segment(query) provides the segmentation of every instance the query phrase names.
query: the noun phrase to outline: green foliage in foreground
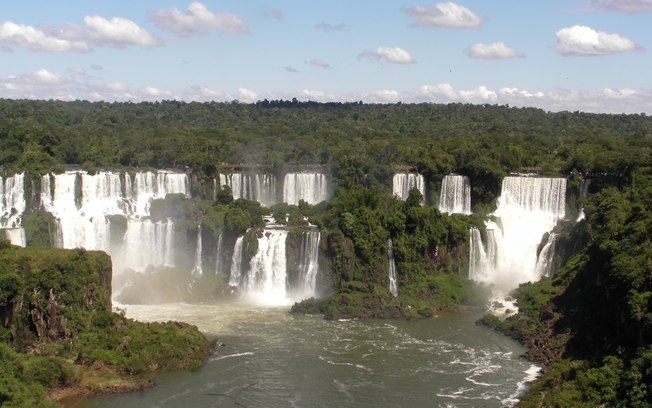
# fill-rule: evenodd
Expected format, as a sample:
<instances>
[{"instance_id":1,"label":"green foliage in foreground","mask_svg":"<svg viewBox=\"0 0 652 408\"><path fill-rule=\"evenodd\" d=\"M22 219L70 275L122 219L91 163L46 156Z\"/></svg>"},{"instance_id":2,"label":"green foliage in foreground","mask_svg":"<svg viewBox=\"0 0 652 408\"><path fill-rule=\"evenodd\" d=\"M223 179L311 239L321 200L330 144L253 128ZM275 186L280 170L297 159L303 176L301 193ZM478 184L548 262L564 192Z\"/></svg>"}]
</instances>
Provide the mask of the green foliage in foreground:
<instances>
[{"instance_id":1,"label":"green foliage in foreground","mask_svg":"<svg viewBox=\"0 0 652 408\"><path fill-rule=\"evenodd\" d=\"M201 365L213 344L193 326L180 323L139 323L111 310L110 298L111 264L108 256L100 252L38 248L16 248L3 241L0 245L0 348L0 405L50 407L43 394L52 388L75 386L101 392L102 385L94 384L86 374L92 371L115 373L118 377L129 378L163 370L196 369ZM19 353L28 350L30 355Z\"/></svg>"}]
</instances>

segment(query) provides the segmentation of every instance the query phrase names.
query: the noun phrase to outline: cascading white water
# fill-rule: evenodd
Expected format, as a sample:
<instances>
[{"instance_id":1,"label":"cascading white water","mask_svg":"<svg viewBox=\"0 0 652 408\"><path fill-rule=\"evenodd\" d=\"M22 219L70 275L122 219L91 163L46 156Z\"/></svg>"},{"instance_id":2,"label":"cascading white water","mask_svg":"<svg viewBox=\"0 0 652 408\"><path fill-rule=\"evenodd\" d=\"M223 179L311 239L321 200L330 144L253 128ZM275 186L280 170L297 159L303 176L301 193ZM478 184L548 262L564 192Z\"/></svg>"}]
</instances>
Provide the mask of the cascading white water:
<instances>
[{"instance_id":1,"label":"cascading white water","mask_svg":"<svg viewBox=\"0 0 652 408\"><path fill-rule=\"evenodd\" d=\"M550 277L555 274L554 265L555 247L557 236L558 235L554 233L550 233L548 240L540 252L536 264L536 274L541 277L546 276Z\"/></svg>"},{"instance_id":2,"label":"cascading white water","mask_svg":"<svg viewBox=\"0 0 652 408\"><path fill-rule=\"evenodd\" d=\"M7 237L13 245L26 246L25 233L22 227L22 217L26 207L26 203L24 195L24 173L20 173L6 178L0 177L0 229L4 230Z\"/></svg>"},{"instance_id":3,"label":"cascading white water","mask_svg":"<svg viewBox=\"0 0 652 408\"><path fill-rule=\"evenodd\" d=\"M315 296L316 292L316 284L319 267L319 254L320 232L317 230L309 230L302 233L301 245L299 257L299 285L301 285L298 295L303 299Z\"/></svg>"},{"instance_id":4,"label":"cascading white water","mask_svg":"<svg viewBox=\"0 0 652 408\"><path fill-rule=\"evenodd\" d=\"M203 276L202 248L202 244L201 225L199 225L198 228L196 243L195 260L193 269L192 274L197 277Z\"/></svg>"},{"instance_id":5,"label":"cascading white water","mask_svg":"<svg viewBox=\"0 0 652 408\"><path fill-rule=\"evenodd\" d=\"M229 286L239 287L242 279L243 253L243 248L244 238L242 237L238 237L234 245L234 248L232 256L230 273L229 282Z\"/></svg>"},{"instance_id":6,"label":"cascading white water","mask_svg":"<svg viewBox=\"0 0 652 408\"><path fill-rule=\"evenodd\" d=\"M586 198L588 196L591 179L582 179L581 181L579 198L582 199L582 198ZM578 217L576 221L578 222L584 219L585 218L584 207L582 203L580 203L580 205Z\"/></svg>"},{"instance_id":7,"label":"cascading white water","mask_svg":"<svg viewBox=\"0 0 652 408\"><path fill-rule=\"evenodd\" d=\"M451 214L455 213L464 214L471 214L471 190L469 178L466 176L450 174L445 176L442 181L440 196L439 211Z\"/></svg>"},{"instance_id":8,"label":"cascading white water","mask_svg":"<svg viewBox=\"0 0 652 408\"><path fill-rule=\"evenodd\" d=\"M540 277L536 267L537 257L536 250L543 235L552 230L558 220L565 216L566 178L507 177L503 180L501 195L498 200L497 209L493 215L495 221L486 221L488 242L486 251L481 242L479 231L474 229L470 230L470 266L469 275L471 279L493 284L497 292L504 293L527 281L537 281Z\"/></svg>"},{"instance_id":9,"label":"cascading white water","mask_svg":"<svg viewBox=\"0 0 652 408\"><path fill-rule=\"evenodd\" d=\"M149 209L151 201L156 198L164 198L166 194L177 193L190 196L187 174L162 171L157 174L150 172L135 173L133 183L130 174L124 174L124 187L119 173L109 172L102 172L92 175L82 171L72 171L61 174L43 176L41 182L41 205L44 210L53 214L57 222L56 246L64 248L81 248L106 251L113 257L114 273L118 274L127 268L142 272L149 266L174 266L174 225L171 219L151 222ZM126 218L126 229L123 236L111 237L111 216L118 216Z\"/></svg>"},{"instance_id":10,"label":"cascading white water","mask_svg":"<svg viewBox=\"0 0 652 408\"><path fill-rule=\"evenodd\" d=\"M389 286L389 290L395 297L398 296L397 279L396 269L394 256L393 249L393 242L390 237L388 240L388 264Z\"/></svg>"},{"instance_id":11,"label":"cascading white water","mask_svg":"<svg viewBox=\"0 0 652 408\"><path fill-rule=\"evenodd\" d=\"M425 183L424 178L422 175L415 173L396 173L393 177L393 195L394 195L403 200L407 199L409 195L409 191L413 188L417 188L421 194L425 197Z\"/></svg>"},{"instance_id":12,"label":"cascading white water","mask_svg":"<svg viewBox=\"0 0 652 408\"><path fill-rule=\"evenodd\" d=\"M329 199L329 193L327 179L325 175L321 173L289 173L285 175L283 190L283 202L293 205L298 205L300 200L303 200L309 204L313 205Z\"/></svg>"},{"instance_id":13,"label":"cascading white water","mask_svg":"<svg viewBox=\"0 0 652 408\"><path fill-rule=\"evenodd\" d=\"M224 267L223 262L224 253L223 242L223 233L220 233L219 237L218 237L216 253L215 271L215 275L222 275Z\"/></svg>"},{"instance_id":14,"label":"cascading white water","mask_svg":"<svg viewBox=\"0 0 652 408\"><path fill-rule=\"evenodd\" d=\"M143 271L149 266L165 266L170 267L174 266L174 225L171 219L163 220L157 222L153 222L149 219L139 219L137 220L128 220L126 232L122 240L122 248L118 251L112 251L111 255L114 262L114 270L121 271L127 269L131 269L137 271Z\"/></svg>"},{"instance_id":15,"label":"cascading white water","mask_svg":"<svg viewBox=\"0 0 652 408\"><path fill-rule=\"evenodd\" d=\"M278 202L276 195L276 177L272 174L241 173L237 172L228 174L218 174L219 186L230 186L234 199L243 198L257 201L263 206L270 207Z\"/></svg>"},{"instance_id":16,"label":"cascading white water","mask_svg":"<svg viewBox=\"0 0 652 408\"><path fill-rule=\"evenodd\" d=\"M252 301L268 305L286 305L289 301L286 295L287 289L287 267L286 246L287 230L266 228L263 233L262 237L258 238L258 248L257 252L250 261L249 270L245 279L243 279L241 284L243 294Z\"/></svg>"}]
</instances>

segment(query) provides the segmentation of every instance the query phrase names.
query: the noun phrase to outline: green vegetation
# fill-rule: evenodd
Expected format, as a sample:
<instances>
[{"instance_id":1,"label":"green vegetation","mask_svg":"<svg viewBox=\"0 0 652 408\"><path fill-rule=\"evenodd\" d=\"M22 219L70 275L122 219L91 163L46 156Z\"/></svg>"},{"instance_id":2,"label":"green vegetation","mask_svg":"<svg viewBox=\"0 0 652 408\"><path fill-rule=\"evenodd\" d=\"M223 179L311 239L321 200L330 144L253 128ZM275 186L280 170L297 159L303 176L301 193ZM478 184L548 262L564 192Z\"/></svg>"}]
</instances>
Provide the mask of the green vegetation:
<instances>
[{"instance_id":1,"label":"green vegetation","mask_svg":"<svg viewBox=\"0 0 652 408\"><path fill-rule=\"evenodd\" d=\"M503 321L493 317L485 317L481 323L494 327L515 337L530 347L528 356L547 365L544 376L535 384L519 405L526 407L565 407L569 406L586 407L603 406L626 407L652 405L652 242L652 168L646 167L633 171L631 183L620 190L615 188L607 188L589 198L586 204L586 220L578 224L574 236L582 238L582 244L555 277L530 284L522 285L515 293L520 312Z\"/></svg>"},{"instance_id":2,"label":"green vegetation","mask_svg":"<svg viewBox=\"0 0 652 408\"><path fill-rule=\"evenodd\" d=\"M3 241L0 246L0 402L3 406L29 406L46 407L55 405L46 396L52 389L73 387L84 393L138 388L151 384L145 374L161 370L195 369L202 364L212 345L195 327L180 323L139 323L111 311L111 265L109 257L104 253L81 250L65 250L46 248L16 248Z\"/></svg>"},{"instance_id":3,"label":"green vegetation","mask_svg":"<svg viewBox=\"0 0 652 408\"><path fill-rule=\"evenodd\" d=\"M511 335L530 346L529 357L548 366L545 375L523 400L523 406L652 406L652 311L652 246L649 239L652 228L652 118L645 115L605 115L567 112L551 113L537 109L455 104L374 105L265 100L256 104L159 102L149 104L0 100L0 173L26 172L32 183L25 196L37 195L39 175L64 169L65 164L80 164L90 172L103 168L123 169L174 168L186 170L192 178L193 199L172 195L151 205L154 220L175 216L175 246L191 255L200 223L205 246L214 248L221 233L227 248L246 232L245 256L253 256L265 214L291 227L289 259L295 259L306 218L321 229L320 252L330 274L323 279L328 296L293 306L295 312L323 313L328 318L373 317L425 318L443 309L457 309L482 304L484 290L467 281L469 227L483 228L483 217L493 209L503 176L520 170L569 175L569 218L577 214L580 178L592 176L592 196L584 202L586 221L558 226L556 265L562 268L555 277L524 285L514 294L521 312L506 320L486 316L481 322ZM70 259L53 252L23 252L8 247L0 250L0 311L2 340L21 350L31 345L40 353L50 353L53 377L37 374L37 385L19 385L36 355L22 358L3 345L1 400L24 401L55 382L66 385L80 377L64 363L78 360L83 366L113 367L120 375L167 367L151 361L170 360L172 365L193 366L164 346L165 356L147 348L146 333L152 331L168 336L167 328L141 326L108 312L106 261L85 251L68 252ZM269 211L248 200L235 200L227 187L213 193L211 184L222 163L256 163L269 165L269 171L279 176L295 165L321 165L332 181L333 200L313 206L279 204ZM156 271L163 299L147 299L152 302L180 299L209 300L228 291L224 277L203 276L200 283L169 268ZM472 179L473 216L443 216L436 208L441 178L454 171ZM413 166L428 180L426 198L414 190L405 202L390 196L390 178L399 165ZM24 220L29 245L46 246L52 243L52 218L41 214L30 200ZM400 297L394 298L388 291L388 242L392 239ZM87 281L69 282L71 271L94 269ZM57 303L87 306L58 308L53 316L47 307ZM176 265L185 272L193 267L190 258ZM21 296L30 299L14 310L15 300ZM183 335L171 342L189 343ZM36 323L30 326L17 324L31 319ZM6 398L9 389L21 393ZM216 264L210 254L205 262Z\"/></svg>"}]
</instances>

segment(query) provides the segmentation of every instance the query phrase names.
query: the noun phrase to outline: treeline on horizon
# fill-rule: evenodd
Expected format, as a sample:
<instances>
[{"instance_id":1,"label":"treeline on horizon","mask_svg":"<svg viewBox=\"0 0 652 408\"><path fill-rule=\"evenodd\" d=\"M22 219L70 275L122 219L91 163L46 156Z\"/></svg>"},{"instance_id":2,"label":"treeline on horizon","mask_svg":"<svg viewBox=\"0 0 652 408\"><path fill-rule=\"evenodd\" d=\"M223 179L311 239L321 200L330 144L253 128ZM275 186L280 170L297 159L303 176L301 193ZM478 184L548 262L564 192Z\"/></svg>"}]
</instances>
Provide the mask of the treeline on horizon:
<instances>
[{"instance_id":1,"label":"treeline on horizon","mask_svg":"<svg viewBox=\"0 0 652 408\"><path fill-rule=\"evenodd\" d=\"M517 108L496 105L442 104L399 104L326 103L290 101L261 101L254 104L209 102L205 103L169 101L135 103L75 102L0 99L0 163L7 171L18 170L41 174L66 164L85 164L92 167L190 168L207 175L216 174L220 163L262 163L281 169L288 164L317 164L327 166L336 178L360 183L364 177L376 180L384 173L393 172L396 165L414 165L427 177L457 172L471 176L501 175L524 168L538 168L542 173L569 172L624 174L650 157L652 118L645 115L616 115L562 112L553 113L534 108Z\"/></svg>"}]
</instances>

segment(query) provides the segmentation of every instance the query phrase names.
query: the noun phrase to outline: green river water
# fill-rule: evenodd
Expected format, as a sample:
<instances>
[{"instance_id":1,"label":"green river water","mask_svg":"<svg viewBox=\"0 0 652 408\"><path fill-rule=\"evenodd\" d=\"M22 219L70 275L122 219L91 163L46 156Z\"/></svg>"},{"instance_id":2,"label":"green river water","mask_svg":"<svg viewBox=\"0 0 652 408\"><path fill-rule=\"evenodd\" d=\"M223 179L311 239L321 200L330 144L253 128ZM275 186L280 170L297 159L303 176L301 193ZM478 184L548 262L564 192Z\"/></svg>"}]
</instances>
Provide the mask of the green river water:
<instances>
[{"instance_id":1,"label":"green river water","mask_svg":"<svg viewBox=\"0 0 652 408\"><path fill-rule=\"evenodd\" d=\"M525 389L525 382L535 374L536 367L519 357L525 350L515 342L486 328L474 325L477 314L446 313L431 319L414 322L379 320L324 321L321 316L296 316L288 314L288 308L264 308L240 305L199 305L176 304L149 306L122 306L129 317L144 321L180 320L196 325L209 336L218 338L225 346L219 347L199 371L175 373L157 377L157 386L147 391L124 395L96 397L75 405L80 408L177 407L444 407L497 407L513 405L519 393Z\"/></svg>"}]
</instances>

